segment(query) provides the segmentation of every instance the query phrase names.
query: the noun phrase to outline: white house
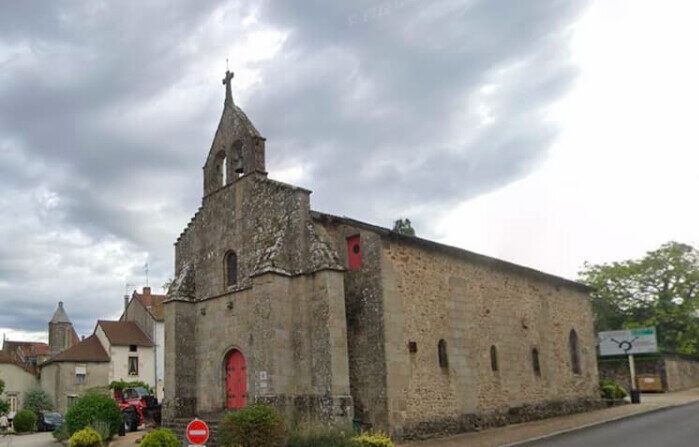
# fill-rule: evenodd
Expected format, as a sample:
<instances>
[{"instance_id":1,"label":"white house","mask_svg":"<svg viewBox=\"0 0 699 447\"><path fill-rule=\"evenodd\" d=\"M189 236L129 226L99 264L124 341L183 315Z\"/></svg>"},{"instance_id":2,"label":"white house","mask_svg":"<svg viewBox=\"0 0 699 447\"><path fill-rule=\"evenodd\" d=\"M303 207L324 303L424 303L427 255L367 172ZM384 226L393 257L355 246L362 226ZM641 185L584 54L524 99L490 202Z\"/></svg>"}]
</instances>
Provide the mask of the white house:
<instances>
[{"instance_id":1,"label":"white house","mask_svg":"<svg viewBox=\"0 0 699 447\"><path fill-rule=\"evenodd\" d=\"M154 345L152 341L140 328L135 322L127 321L116 321L98 320L94 333L101 343L110 358L109 382L121 380L128 381L142 381L154 389L156 385Z\"/></svg>"},{"instance_id":2,"label":"white house","mask_svg":"<svg viewBox=\"0 0 699 447\"><path fill-rule=\"evenodd\" d=\"M151 287L144 287L141 294L134 291L131 297L125 296L125 309L119 321L128 321L135 322L139 327L154 343L154 358L155 364L154 369L155 375L156 391L156 395L159 401L162 401L164 384L164 325L163 302L167 295L163 295L151 294Z\"/></svg>"},{"instance_id":3,"label":"white house","mask_svg":"<svg viewBox=\"0 0 699 447\"><path fill-rule=\"evenodd\" d=\"M4 392L0 395L0 399L9 401L11 414L22 409L22 400L26 392L39 385L39 381L37 372L33 366L22 362L16 355L11 355L0 351L0 377L5 383L5 387Z\"/></svg>"}]
</instances>

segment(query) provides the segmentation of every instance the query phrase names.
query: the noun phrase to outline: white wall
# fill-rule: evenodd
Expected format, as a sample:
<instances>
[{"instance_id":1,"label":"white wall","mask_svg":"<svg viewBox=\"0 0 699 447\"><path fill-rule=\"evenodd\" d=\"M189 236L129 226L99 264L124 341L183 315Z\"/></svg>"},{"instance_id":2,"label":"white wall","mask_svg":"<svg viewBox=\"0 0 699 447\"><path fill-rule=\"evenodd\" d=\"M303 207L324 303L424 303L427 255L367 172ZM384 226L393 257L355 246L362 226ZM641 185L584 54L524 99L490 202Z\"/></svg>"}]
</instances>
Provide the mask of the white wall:
<instances>
[{"instance_id":1,"label":"white wall","mask_svg":"<svg viewBox=\"0 0 699 447\"><path fill-rule=\"evenodd\" d=\"M17 365L4 363L0 365L0 377L5 383L5 389L3 393L0 397L4 400L9 400L11 396L16 396L16 401L17 405L16 412L22 408L22 400L26 391L39 386L39 381L37 377L24 369Z\"/></svg>"},{"instance_id":2,"label":"white wall","mask_svg":"<svg viewBox=\"0 0 699 447\"><path fill-rule=\"evenodd\" d=\"M130 352L129 346L116 346L112 345L110 348L110 355L111 359L110 366L110 382L114 380L135 381L143 381L155 389L155 360L153 347L148 347L138 346L136 352ZM138 368L138 375L129 375L128 370L128 359L133 356L138 357L139 361Z\"/></svg>"}]
</instances>

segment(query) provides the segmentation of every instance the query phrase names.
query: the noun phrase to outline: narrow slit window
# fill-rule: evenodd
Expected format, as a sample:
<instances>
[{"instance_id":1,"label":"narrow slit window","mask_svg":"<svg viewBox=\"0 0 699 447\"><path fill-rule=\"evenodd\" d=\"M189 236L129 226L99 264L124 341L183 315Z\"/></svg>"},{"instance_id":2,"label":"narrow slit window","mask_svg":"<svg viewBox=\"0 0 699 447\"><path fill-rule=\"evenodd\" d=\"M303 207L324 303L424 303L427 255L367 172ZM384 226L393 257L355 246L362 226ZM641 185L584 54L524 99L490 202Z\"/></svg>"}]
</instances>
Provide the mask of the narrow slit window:
<instances>
[{"instance_id":1,"label":"narrow slit window","mask_svg":"<svg viewBox=\"0 0 699 447\"><path fill-rule=\"evenodd\" d=\"M532 348L531 352L532 366L535 375L537 376L541 376L541 370L540 365L539 352L537 348Z\"/></svg>"},{"instance_id":2,"label":"narrow slit window","mask_svg":"<svg viewBox=\"0 0 699 447\"><path fill-rule=\"evenodd\" d=\"M571 368L573 373L577 374L581 374L581 370L578 341L578 336L574 329L569 333L569 346L571 362Z\"/></svg>"},{"instance_id":3,"label":"narrow slit window","mask_svg":"<svg viewBox=\"0 0 699 447\"><path fill-rule=\"evenodd\" d=\"M492 345L490 349L490 355L491 369L493 372L497 372L499 370L498 363L497 353L497 349L495 345Z\"/></svg>"},{"instance_id":4,"label":"narrow slit window","mask_svg":"<svg viewBox=\"0 0 699 447\"><path fill-rule=\"evenodd\" d=\"M448 366L448 359L446 342L444 339L440 339L438 343L438 352L439 366L442 368L447 368Z\"/></svg>"},{"instance_id":5,"label":"narrow slit window","mask_svg":"<svg viewBox=\"0 0 699 447\"><path fill-rule=\"evenodd\" d=\"M237 256L235 252L231 251L226 256L226 286L234 286L237 282Z\"/></svg>"}]
</instances>

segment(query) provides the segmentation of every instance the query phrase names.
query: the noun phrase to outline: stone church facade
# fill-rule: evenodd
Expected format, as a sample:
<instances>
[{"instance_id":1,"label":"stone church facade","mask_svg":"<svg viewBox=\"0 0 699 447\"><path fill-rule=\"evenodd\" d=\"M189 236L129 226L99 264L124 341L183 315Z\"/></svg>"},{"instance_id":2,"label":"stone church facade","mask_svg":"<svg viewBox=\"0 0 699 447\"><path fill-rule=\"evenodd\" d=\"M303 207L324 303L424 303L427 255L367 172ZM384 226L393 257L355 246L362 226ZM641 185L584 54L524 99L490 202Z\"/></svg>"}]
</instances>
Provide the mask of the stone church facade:
<instances>
[{"instance_id":1,"label":"stone church facade","mask_svg":"<svg viewBox=\"0 0 699 447\"><path fill-rule=\"evenodd\" d=\"M196 416L214 421L222 412L256 402L275 404L291 421L304 420L345 423L356 417L365 428L387 430L400 437L418 437L455 432L579 411L598 406L595 344L588 290L581 284L513 264L349 219L315 212L310 209L310 191L269 179L265 167L265 140L234 102L227 72L224 110L204 167L203 203L175 244L175 280L172 293L165 302L165 382L164 419L171 421Z\"/></svg>"}]
</instances>

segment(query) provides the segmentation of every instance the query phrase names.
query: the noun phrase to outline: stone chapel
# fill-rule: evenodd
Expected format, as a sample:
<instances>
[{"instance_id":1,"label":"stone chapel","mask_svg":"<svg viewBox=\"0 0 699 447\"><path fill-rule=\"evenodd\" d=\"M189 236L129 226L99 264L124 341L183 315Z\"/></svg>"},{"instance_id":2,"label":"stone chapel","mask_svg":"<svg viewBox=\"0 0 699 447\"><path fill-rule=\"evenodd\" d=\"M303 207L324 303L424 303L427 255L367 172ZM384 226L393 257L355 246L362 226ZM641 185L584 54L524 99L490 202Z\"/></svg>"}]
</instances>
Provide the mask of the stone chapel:
<instances>
[{"instance_id":1,"label":"stone chapel","mask_svg":"<svg viewBox=\"0 0 699 447\"><path fill-rule=\"evenodd\" d=\"M397 437L424 437L581 411L600 406L597 391L598 378L591 308L587 286L536 270L350 219L311 211L309 190L270 179L265 166L265 139L234 101L231 92L231 73L226 72L224 110L203 167L203 202L175 244L175 284L164 304L165 328L165 426L197 416L215 424L222 413L257 401L275 405L291 421L307 420L348 424L354 417L365 429L387 430Z\"/></svg>"}]
</instances>

